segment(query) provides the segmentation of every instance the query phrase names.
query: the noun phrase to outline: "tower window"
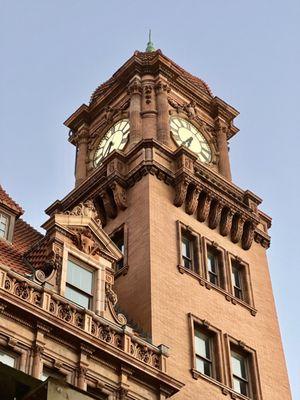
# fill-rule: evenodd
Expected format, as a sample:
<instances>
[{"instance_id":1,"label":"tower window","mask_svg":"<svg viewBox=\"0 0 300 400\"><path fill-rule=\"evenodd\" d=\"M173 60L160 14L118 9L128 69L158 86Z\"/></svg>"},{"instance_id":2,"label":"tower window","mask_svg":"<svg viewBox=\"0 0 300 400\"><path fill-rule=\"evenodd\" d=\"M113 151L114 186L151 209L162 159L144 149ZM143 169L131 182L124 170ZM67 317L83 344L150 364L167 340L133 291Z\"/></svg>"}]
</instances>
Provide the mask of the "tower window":
<instances>
[{"instance_id":1,"label":"tower window","mask_svg":"<svg viewBox=\"0 0 300 400\"><path fill-rule=\"evenodd\" d=\"M92 299L93 277L93 273L89 270L79 265L71 260L68 260L67 279L65 293L65 297L77 304L89 310L92 306Z\"/></svg>"},{"instance_id":2,"label":"tower window","mask_svg":"<svg viewBox=\"0 0 300 400\"><path fill-rule=\"evenodd\" d=\"M9 216L1 212L0 213L0 238L2 238L7 239L8 235L9 223Z\"/></svg>"},{"instance_id":3,"label":"tower window","mask_svg":"<svg viewBox=\"0 0 300 400\"><path fill-rule=\"evenodd\" d=\"M233 388L236 392L246 396L250 395L249 394L249 370L248 361L247 357L244 356L233 351L231 351L232 378L233 386Z\"/></svg>"},{"instance_id":4,"label":"tower window","mask_svg":"<svg viewBox=\"0 0 300 400\"><path fill-rule=\"evenodd\" d=\"M204 333L197 327L195 327L195 348L196 366L196 370L201 373L211 377L212 375L212 368L213 342L211 337Z\"/></svg>"},{"instance_id":5,"label":"tower window","mask_svg":"<svg viewBox=\"0 0 300 400\"><path fill-rule=\"evenodd\" d=\"M182 236L182 255L183 265L184 267L189 269L193 269L194 262L193 257L193 243L187 236L183 235Z\"/></svg>"},{"instance_id":6,"label":"tower window","mask_svg":"<svg viewBox=\"0 0 300 400\"><path fill-rule=\"evenodd\" d=\"M223 259L221 251L212 246L208 245L207 244L206 253L206 260L207 274L207 278L211 284L224 288L225 288L225 284L224 267Z\"/></svg>"},{"instance_id":7,"label":"tower window","mask_svg":"<svg viewBox=\"0 0 300 400\"><path fill-rule=\"evenodd\" d=\"M242 276L243 272L240 267L237 263L234 263L232 266L232 279L233 289L233 293L235 297L242 300L244 299L243 286L243 278Z\"/></svg>"},{"instance_id":8,"label":"tower window","mask_svg":"<svg viewBox=\"0 0 300 400\"><path fill-rule=\"evenodd\" d=\"M116 263L116 271L118 271L122 269L124 267L125 263L124 262L126 248L125 250L125 240L124 227L121 227L111 235L111 238L112 240L123 254L123 258Z\"/></svg>"}]
</instances>

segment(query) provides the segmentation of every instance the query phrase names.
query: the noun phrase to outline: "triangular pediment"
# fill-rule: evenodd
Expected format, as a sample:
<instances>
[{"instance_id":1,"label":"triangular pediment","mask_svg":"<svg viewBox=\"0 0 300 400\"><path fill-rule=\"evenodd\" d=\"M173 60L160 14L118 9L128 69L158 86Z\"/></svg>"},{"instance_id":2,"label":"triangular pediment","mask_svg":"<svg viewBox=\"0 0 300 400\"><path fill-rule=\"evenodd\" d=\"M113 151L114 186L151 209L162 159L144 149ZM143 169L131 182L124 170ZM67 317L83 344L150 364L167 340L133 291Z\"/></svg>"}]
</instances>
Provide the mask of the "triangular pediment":
<instances>
[{"instance_id":1,"label":"triangular pediment","mask_svg":"<svg viewBox=\"0 0 300 400\"><path fill-rule=\"evenodd\" d=\"M101 226L98 220L96 220L90 216L82 215L74 215L62 213L53 215L43 226L48 231L54 228L60 229L61 233L65 233L70 238L71 238L75 246L81 251L90 256L103 257L112 261L117 261L122 258L123 255L116 245L104 231Z\"/></svg>"}]
</instances>

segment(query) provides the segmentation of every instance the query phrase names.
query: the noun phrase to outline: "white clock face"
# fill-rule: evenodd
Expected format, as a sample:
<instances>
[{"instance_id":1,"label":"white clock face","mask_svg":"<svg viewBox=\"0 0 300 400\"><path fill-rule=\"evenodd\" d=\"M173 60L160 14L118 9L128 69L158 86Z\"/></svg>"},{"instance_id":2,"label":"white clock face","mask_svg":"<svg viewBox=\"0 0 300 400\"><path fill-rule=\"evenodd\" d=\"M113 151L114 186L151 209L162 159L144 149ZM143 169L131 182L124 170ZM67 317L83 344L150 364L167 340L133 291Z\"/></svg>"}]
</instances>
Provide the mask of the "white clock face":
<instances>
[{"instance_id":1,"label":"white clock face","mask_svg":"<svg viewBox=\"0 0 300 400\"><path fill-rule=\"evenodd\" d=\"M211 149L207 141L197 128L188 121L182 118L176 117L172 117L170 120L170 124L171 130L173 137L179 146L183 145L188 148L195 153L196 153L200 161L204 163L210 163L212 159L212 154Z\"/></svg>"},{"instance_id":2,"label":"white clock face","mask_svg":"<svg viewBox=\"0 0 300 400\"><path fill-rule=\"evenodd\" d=\"M122 150L125 146L127 142L130 129L129 120L127 119L123 119L119 121L108 130L100 142L94 156L94 165L97 166L101 163L102 159L109 155L112 151L117 149Z\"/></svg>"}]
</instances>

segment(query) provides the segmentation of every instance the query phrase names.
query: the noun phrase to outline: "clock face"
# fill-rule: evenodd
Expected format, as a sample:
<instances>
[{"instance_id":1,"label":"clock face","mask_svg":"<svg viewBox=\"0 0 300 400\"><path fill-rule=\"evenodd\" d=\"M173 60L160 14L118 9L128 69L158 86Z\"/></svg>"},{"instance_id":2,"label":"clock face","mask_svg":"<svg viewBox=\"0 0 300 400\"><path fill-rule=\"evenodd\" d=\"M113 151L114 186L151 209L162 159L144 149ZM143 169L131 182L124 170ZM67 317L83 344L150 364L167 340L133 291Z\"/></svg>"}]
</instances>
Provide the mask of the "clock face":
<instances>
[{"instance_id":1,"label":"clock face","mask_svg":"<svg viewBox=\"0 0 300 400\"><path fill-rule=\"evenodd\" d=\"M129 120L127 119L123 119L119 121L108 130L100 142L94 156L94 165L96 166L100 164L102 159L104 158L114 150L119 149L117 150L122 150L125 146L127 142L130 129Z\"/></svg>"},{"instance_id":2,"label":"clock face","mask_svg":"<svg viewBox=\"0 0 300 400\"><path fill-rule=\"evenodd\" d=\"M188 148L195 153L196 153L200 161L204 163L210 163L212 159L211 149L207 141L197 128L188 121L182 118L176 117L172 117L170 120L170 124L171 130L173 137L179 146L183 145Z\"/></svg>"}]
</instances>

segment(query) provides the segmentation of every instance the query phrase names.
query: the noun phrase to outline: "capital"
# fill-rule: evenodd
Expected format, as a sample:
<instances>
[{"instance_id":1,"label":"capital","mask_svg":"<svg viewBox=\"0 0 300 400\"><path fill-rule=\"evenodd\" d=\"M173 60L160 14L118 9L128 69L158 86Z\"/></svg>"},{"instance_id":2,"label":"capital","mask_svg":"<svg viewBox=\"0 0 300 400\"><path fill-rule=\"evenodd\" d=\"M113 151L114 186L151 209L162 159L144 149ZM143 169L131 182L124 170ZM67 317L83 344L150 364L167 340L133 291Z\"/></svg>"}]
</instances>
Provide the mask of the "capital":
<instances>
[{"instance_id":1,"label":"capital","mask_svg":"<svg viewBox=\"0 0 300 400\"><path fill-rule=\"evenodd\" d=\"M137 94L141 95L142 93L142 87L140 79L136 78L135 78L129 83L127 91L129 95Z\"/></svg>"}]
</instances>

